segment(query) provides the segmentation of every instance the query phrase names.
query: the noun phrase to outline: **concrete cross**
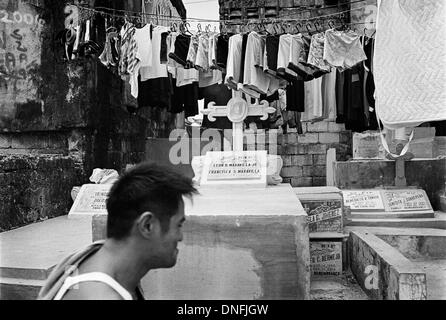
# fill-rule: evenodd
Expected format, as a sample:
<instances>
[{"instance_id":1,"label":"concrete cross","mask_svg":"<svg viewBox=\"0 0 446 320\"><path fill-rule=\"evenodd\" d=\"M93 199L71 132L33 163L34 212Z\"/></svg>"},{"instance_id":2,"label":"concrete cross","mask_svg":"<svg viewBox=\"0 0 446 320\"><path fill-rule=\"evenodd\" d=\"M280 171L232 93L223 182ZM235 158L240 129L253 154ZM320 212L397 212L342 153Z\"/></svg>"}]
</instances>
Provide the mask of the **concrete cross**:
<instances>
[{"instance_id":1,"label":"concrete cross","mask_svg":"<svg viewBox=\"0 0 446 320\"><path fill-rule=\"evenodd\" d=\"M208 109L201 111L204 115L208 116L209 121L213 122L216 121L216 117L227 117L233 124L233 151L243 151L243 139L244 135L243 128L244 120L249 116L262 116L260 120L264 121L268 119L268 114L276 112L275 108L269 107L269 103L267 101L263 101L259 104L258 98L255 104L249 104L246 100L239 96L233 98L229 101L227 106L216 106L214 102L208 103Z\"/></svg>"},{"instance_id":2,"label":"concrete cross","mask_svg":"<svg viewBox=\"0 0 446 320\"><path fill-rule=\"evenodd\" d=\"M409 161L413 159L414 157L413 153L407 152L405 155L396 157L390 154L387 155L387 159L391 160L395 160L395 186L398 187L407 187L407 181L405 175L405 161ZM396 148L396 153L400 155L404 147L403 144L398 144Z\"/></svg>"}]
</instances>

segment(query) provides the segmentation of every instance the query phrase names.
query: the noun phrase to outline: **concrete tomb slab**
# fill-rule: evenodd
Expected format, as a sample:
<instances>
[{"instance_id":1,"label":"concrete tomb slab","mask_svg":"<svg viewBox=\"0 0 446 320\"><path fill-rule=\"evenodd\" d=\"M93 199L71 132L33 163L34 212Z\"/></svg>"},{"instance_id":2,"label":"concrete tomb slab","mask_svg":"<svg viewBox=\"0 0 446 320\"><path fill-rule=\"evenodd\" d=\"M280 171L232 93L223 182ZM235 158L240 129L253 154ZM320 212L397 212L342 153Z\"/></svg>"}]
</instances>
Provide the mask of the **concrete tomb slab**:
<instances>
[{"instance_id":1,"label":"concrete tomb slab","mask_svg":"<svg viewBox=\"0 0 446 320\"><path fill-rule=\"evenodd\" d=\"M349 252L351 269L362 288L370 297L380 300L427 300L426 273L420 268L405 257L396 249L381 239L371 233L359 231L351 231L349 241Z\"/></svg>"},{"instance_id":2,"label":"concrete tomb slab","mask_svg":"<svg viewBox=\"0 0 446 320\"><path fill-rule=\"evenodd\" d=\"M195 197L192 202L186 200L186 222L184 226L184 240L179 245L179 257L177 265L173 269L150 272L142 283L148 299L209 299L214 300L233 299L237 300L272 299L309 299L310 289L310 260L307 215L291 187L287 185L263 188L250 188L240 189L227 186L215 188L199 188L200 195ZM98 240L105 238L106 215L98 215L93 217L93 239Z\"/></svg>"},{"instance_id":3,"label":"concrete tomb slab","mask_svg":"<svg viewBox=\"0 0 446 320\"><path fill-rule=\"evenodd\" d=\"M421 271L426 274L426 278L427 300L442 300L446 299L446 293L445 289L446 283L446 230L442 230L425 228L375 228L353 227L347 229L351 232L356 232L360 234L372 234L387 244L391 246L390 252L396 249L398 253L394 254L396 258L403 256L409 260L408 265L412 265ZM380 250L380 247L373 247L377 254L384 257ZM387 281L385 277L379 280ZM381 241L382 248L386 247ZM361 256L354 259L360 260Z\"/></svg>"},{"instance_id":4,"label":"concrete tomb slab","mask_svg":"<svg viewBox=\"0 0 446 320\"><path fill-rule=\"evenodd\" d=\"M0 300L9 299L36 299L38 292L51 271L57 264L69 255L90 244L92 241L91 219L81 219L69 220L67 216L63 216L10 231L0 234Z\"/></svg>"}]
</instances>

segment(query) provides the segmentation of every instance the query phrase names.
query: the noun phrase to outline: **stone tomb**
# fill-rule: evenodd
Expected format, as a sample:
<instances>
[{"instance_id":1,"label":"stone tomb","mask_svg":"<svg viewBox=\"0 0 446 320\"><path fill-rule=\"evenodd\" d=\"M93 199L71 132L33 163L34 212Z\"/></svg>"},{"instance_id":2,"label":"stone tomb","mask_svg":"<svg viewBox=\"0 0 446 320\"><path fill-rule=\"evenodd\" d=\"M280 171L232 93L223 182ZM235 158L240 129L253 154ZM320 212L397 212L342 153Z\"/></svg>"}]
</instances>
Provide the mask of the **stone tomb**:
<instances>
[{"instance_id":1,"label":"stone tomb","mask_svg":"<svg viewBox=\"0 0 446 320\"><path fill-rule=\"evenodd\" d=\"M194 158L193 165L200 194L190 202L186 200L186 211L187 221L184 226L184 240L179 246L180 253L177 265L173 269L152 271L143 282L143 288L148 299L214 300L297 299L309 299L310 283L310 259L307 215L290 185L267 187L268 160L266 151L243 151L243 121L249 115L253 116L260 115L264 121L274 109L269 107L267 102L249 104L234 92L234 98L225 106L217 106L211 103L205 113L211 121L215 121L215 117L228 117L233 124L233 151L223 152L208 152L202 165L200 157ZM106 213L93 218L93 240L105 239Z\"/></svg>"},{"instance_id":2,"label":"stone tomb","mask_svg":"<svg viewBox=\"0 0 446 320\"><path fill-rule=\"evenodd\" d=\"M420 217L425 218L431 218L435 215L425 191L420 189L412 188L400 189L392 188L390 189L356 190L343 190L344 201L344 205L350 207L351 211L351 218L379 219L384 218L416 218Z\"/></svg>"},{"instance_id":3,"label":"stone tomb","mask_svg":"<svg viewBox=\"0 0 446 320\"><path fill-rule=\"evenodd\" d=\"M173 269L152 271L143 281L143 288L148 299L210 299L214 300L296 299L308 299L310 287L310 260L307 215L291 187L287 185L266 188L246 187L241 193L239 188L199 188L200 195L195 197L193 201L185 200L187 221L184 226L184 240L179 245L179 261ZM96 215L93 219L93 239L98 240L105 238L106 215Z\"/></svg>"}]
</instances>

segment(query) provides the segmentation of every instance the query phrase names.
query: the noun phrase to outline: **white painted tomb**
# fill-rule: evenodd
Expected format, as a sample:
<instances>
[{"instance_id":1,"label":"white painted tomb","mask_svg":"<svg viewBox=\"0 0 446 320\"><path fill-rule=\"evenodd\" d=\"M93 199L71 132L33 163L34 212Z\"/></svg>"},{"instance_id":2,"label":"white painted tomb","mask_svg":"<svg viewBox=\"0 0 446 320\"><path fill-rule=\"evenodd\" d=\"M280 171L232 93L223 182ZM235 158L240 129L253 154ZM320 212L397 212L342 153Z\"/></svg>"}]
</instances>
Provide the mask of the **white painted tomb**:
<instances>
[{"instance_id":1,"label":"white painted tomb","mask_svg":"<svg viewBox=\"0 0 446 320\"><path fill-rule=\"evenodd\" d=\"M229 116L234 125L234 150L229 152L208 153L207 158L194 159L194 169L200 178L199 195L193 198L193 202L186 200L186 222L184 226L184 240L179 246L179 259L177 265L172 269L150 272L143 282L143 288L148 299L187 299L242 300L271 299L286 300L309 299L310 287L310 259L307 215L290 185L267 186L267 152L243 152L243 121L247 115L262 115L267 118L269 110L266 103L252 106L239 97L235 97L226 107L216 107L212 104L207 112L211 119L217 116ZM94 240L104 239L106 234L106 214L93 216L93 234ZM280 172L280 161L273 167Z\"/></svg>"}]
</instances>

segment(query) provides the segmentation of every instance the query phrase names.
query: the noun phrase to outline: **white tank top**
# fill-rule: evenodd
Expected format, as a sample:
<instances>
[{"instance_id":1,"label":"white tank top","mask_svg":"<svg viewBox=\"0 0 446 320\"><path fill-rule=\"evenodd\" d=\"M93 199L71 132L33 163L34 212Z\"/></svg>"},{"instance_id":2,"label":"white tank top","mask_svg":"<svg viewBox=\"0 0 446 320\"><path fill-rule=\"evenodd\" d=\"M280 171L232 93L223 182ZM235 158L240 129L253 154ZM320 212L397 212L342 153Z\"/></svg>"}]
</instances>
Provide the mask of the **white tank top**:
<instances>
[{"instance_id":1,"label":"white tank top","mask_svg":"<svg viewBox=\"0 0 446 320\"><path fill-rule=\"evenodd\" d=\"M108 285L112 288L125 300L134 300L131 294L114 279L107 274L98 272L88 273L73 277L67 277L64 283L61 288L58 292L54 299L55 300L61 300L65 295L69 289L78 284L84 282L101 282Z\"/></svg>"}]
</instances>

